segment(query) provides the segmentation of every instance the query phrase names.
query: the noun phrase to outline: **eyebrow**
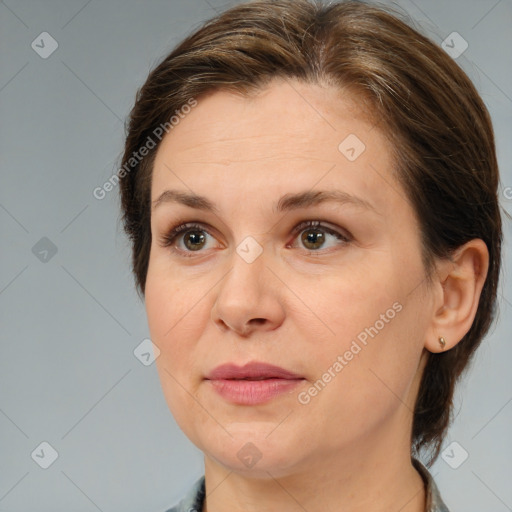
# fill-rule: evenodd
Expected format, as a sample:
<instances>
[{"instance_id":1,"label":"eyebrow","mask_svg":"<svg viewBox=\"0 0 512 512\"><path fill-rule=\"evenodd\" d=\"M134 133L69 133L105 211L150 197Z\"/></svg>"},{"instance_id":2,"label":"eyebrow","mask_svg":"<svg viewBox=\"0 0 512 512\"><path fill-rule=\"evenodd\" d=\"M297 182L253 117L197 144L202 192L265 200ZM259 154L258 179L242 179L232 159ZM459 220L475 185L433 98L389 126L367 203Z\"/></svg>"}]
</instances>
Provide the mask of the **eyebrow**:
<instances>
[{"instance_id":1,"label":"eyebrow","mask_svg":"<svg viewBox=\"0 0 512 512\"><path fill-rule=\"evenodd\" d=\"M363 199L340 190L329 190L327 191L307 191L291 194L287 194L281 197L273 209L277 213L285 212L314 206L328 202L333 202L344 205L348 204L366 209L378 213L374 206L369 202ZM166 203L176 203L193 208L215 213L219 212L218 207L205 197L191 193L175 190L165 190L152 204L152 210L156 209L160 205Z\"/></svg>"}]
</instances>

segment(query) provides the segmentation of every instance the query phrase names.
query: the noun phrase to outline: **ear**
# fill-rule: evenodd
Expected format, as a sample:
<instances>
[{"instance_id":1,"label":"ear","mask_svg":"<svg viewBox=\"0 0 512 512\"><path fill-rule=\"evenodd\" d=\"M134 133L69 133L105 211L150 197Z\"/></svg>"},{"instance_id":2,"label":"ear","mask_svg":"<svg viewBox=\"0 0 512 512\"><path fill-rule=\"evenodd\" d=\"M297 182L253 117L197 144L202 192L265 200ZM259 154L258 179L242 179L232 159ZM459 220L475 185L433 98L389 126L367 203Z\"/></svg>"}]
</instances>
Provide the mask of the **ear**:
<instances>
[{"instance_id":1,"label":"ear","mask_svg":"<svg viewBox=\"0 0 512 512\"><path fill-rule=\"evenodd\" d=\"M472 325L477 311L480 295L486 279L489 265L489 254L486 244L480 239L475 239L468 242L456 250L449 259L440 260L436 265L436 272L433 285L435 291L434 296L435 301L434 314L424 347L431 352L442 352L450 349L461 341ZM440 336L445 339L444 348L439 341Z\"/></svg>"}]
</instances>

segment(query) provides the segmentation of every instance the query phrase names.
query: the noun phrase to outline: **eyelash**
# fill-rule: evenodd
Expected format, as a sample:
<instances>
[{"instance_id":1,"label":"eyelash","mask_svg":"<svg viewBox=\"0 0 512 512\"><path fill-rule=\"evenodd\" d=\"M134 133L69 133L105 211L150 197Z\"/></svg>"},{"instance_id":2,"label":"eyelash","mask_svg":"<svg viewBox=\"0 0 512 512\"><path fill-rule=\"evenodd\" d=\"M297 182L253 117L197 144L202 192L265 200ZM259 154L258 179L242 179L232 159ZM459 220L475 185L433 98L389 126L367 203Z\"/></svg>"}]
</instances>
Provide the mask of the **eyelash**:
<instances>
[{"instance_id":1,"label":"eyelash","mask_svg":"<svg viewBox=\"0 0 512 512\"><path fill-rule=\"evenodd\" d=\"M209 229L204 225L199 223L192 222L190 223L182 223L173 228L166 234L161 237L161 247L171 247L180 234L185 234L189 231L204 231L210 236L215 238ZM341 233L328 226L321 221L317 220L313 221L310 220L299 223L292 231L295 240L299 234L307 229L317 229L322 230L326 233L334 236L344 244L350 243L353 239L351 235ZM173 251L178 252L186 257L193 257L195 251L185 251L181 249L172 248ZM309 253L320 253L322 249L316 250L310 250L303 248L301 248Z\"/></svg>"}]
</instances>

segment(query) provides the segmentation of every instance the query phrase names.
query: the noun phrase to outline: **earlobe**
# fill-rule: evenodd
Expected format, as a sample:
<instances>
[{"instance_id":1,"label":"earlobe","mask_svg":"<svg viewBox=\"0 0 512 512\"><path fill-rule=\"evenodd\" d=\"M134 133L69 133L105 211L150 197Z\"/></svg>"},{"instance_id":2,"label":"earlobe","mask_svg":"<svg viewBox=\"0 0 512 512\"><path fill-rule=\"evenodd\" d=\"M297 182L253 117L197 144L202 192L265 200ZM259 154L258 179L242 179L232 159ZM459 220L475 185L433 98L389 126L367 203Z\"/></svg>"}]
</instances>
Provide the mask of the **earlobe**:
<instances>
[{"instance_id":1,"label":"earlobe","mask_svg":"<svg viewBox=\"0 0 512 512\"><path fill-rule=\"evenodd\" d=\"M435 286L439 292L439 297L432 321L432 325L424 346L431 352L442 352L452 348L461 341L472 325L477 311L480 297L487 275L489 263L489 254L486 244L480 239L475 239L468 242L456 250L449 259L438 262Z\"/></svg>"}]
</instances>

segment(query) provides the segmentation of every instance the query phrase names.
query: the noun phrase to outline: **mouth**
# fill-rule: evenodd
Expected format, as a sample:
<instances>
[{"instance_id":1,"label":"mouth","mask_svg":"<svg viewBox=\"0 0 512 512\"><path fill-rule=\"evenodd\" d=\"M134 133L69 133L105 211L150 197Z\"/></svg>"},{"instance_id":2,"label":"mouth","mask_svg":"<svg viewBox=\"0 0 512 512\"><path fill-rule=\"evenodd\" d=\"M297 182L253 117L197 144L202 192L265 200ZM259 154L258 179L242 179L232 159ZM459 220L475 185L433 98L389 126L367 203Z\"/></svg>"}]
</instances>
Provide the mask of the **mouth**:
<instances>
[{"instance_id":1,"label":"mouth","mask_svg":"<svg viewBox=\"0 0 512 512\"><path fill-rule=\"evenodd\" d=\"M241 367L231 363L220 365L210 372L206 378L208 380L253 380L278 379L292 380L295 379L302 379L303 377L280 367L266 363L260 362L251 362Z\"/></svg>"},{"instance_id":2,"label":"mouth","mask_svg":"<svg viewBox=\"0 0 512 512\"><path fill-rule=\"evenodd\" d=\"M240 405L256 405L266 403L283 394L288 393L304 381L304 377L280 367L260 362L252 362L240 367L234 364L225 364L217 367L209 373L205 379L217 394L229 402Z\"/></svg>"}]
</instances>

